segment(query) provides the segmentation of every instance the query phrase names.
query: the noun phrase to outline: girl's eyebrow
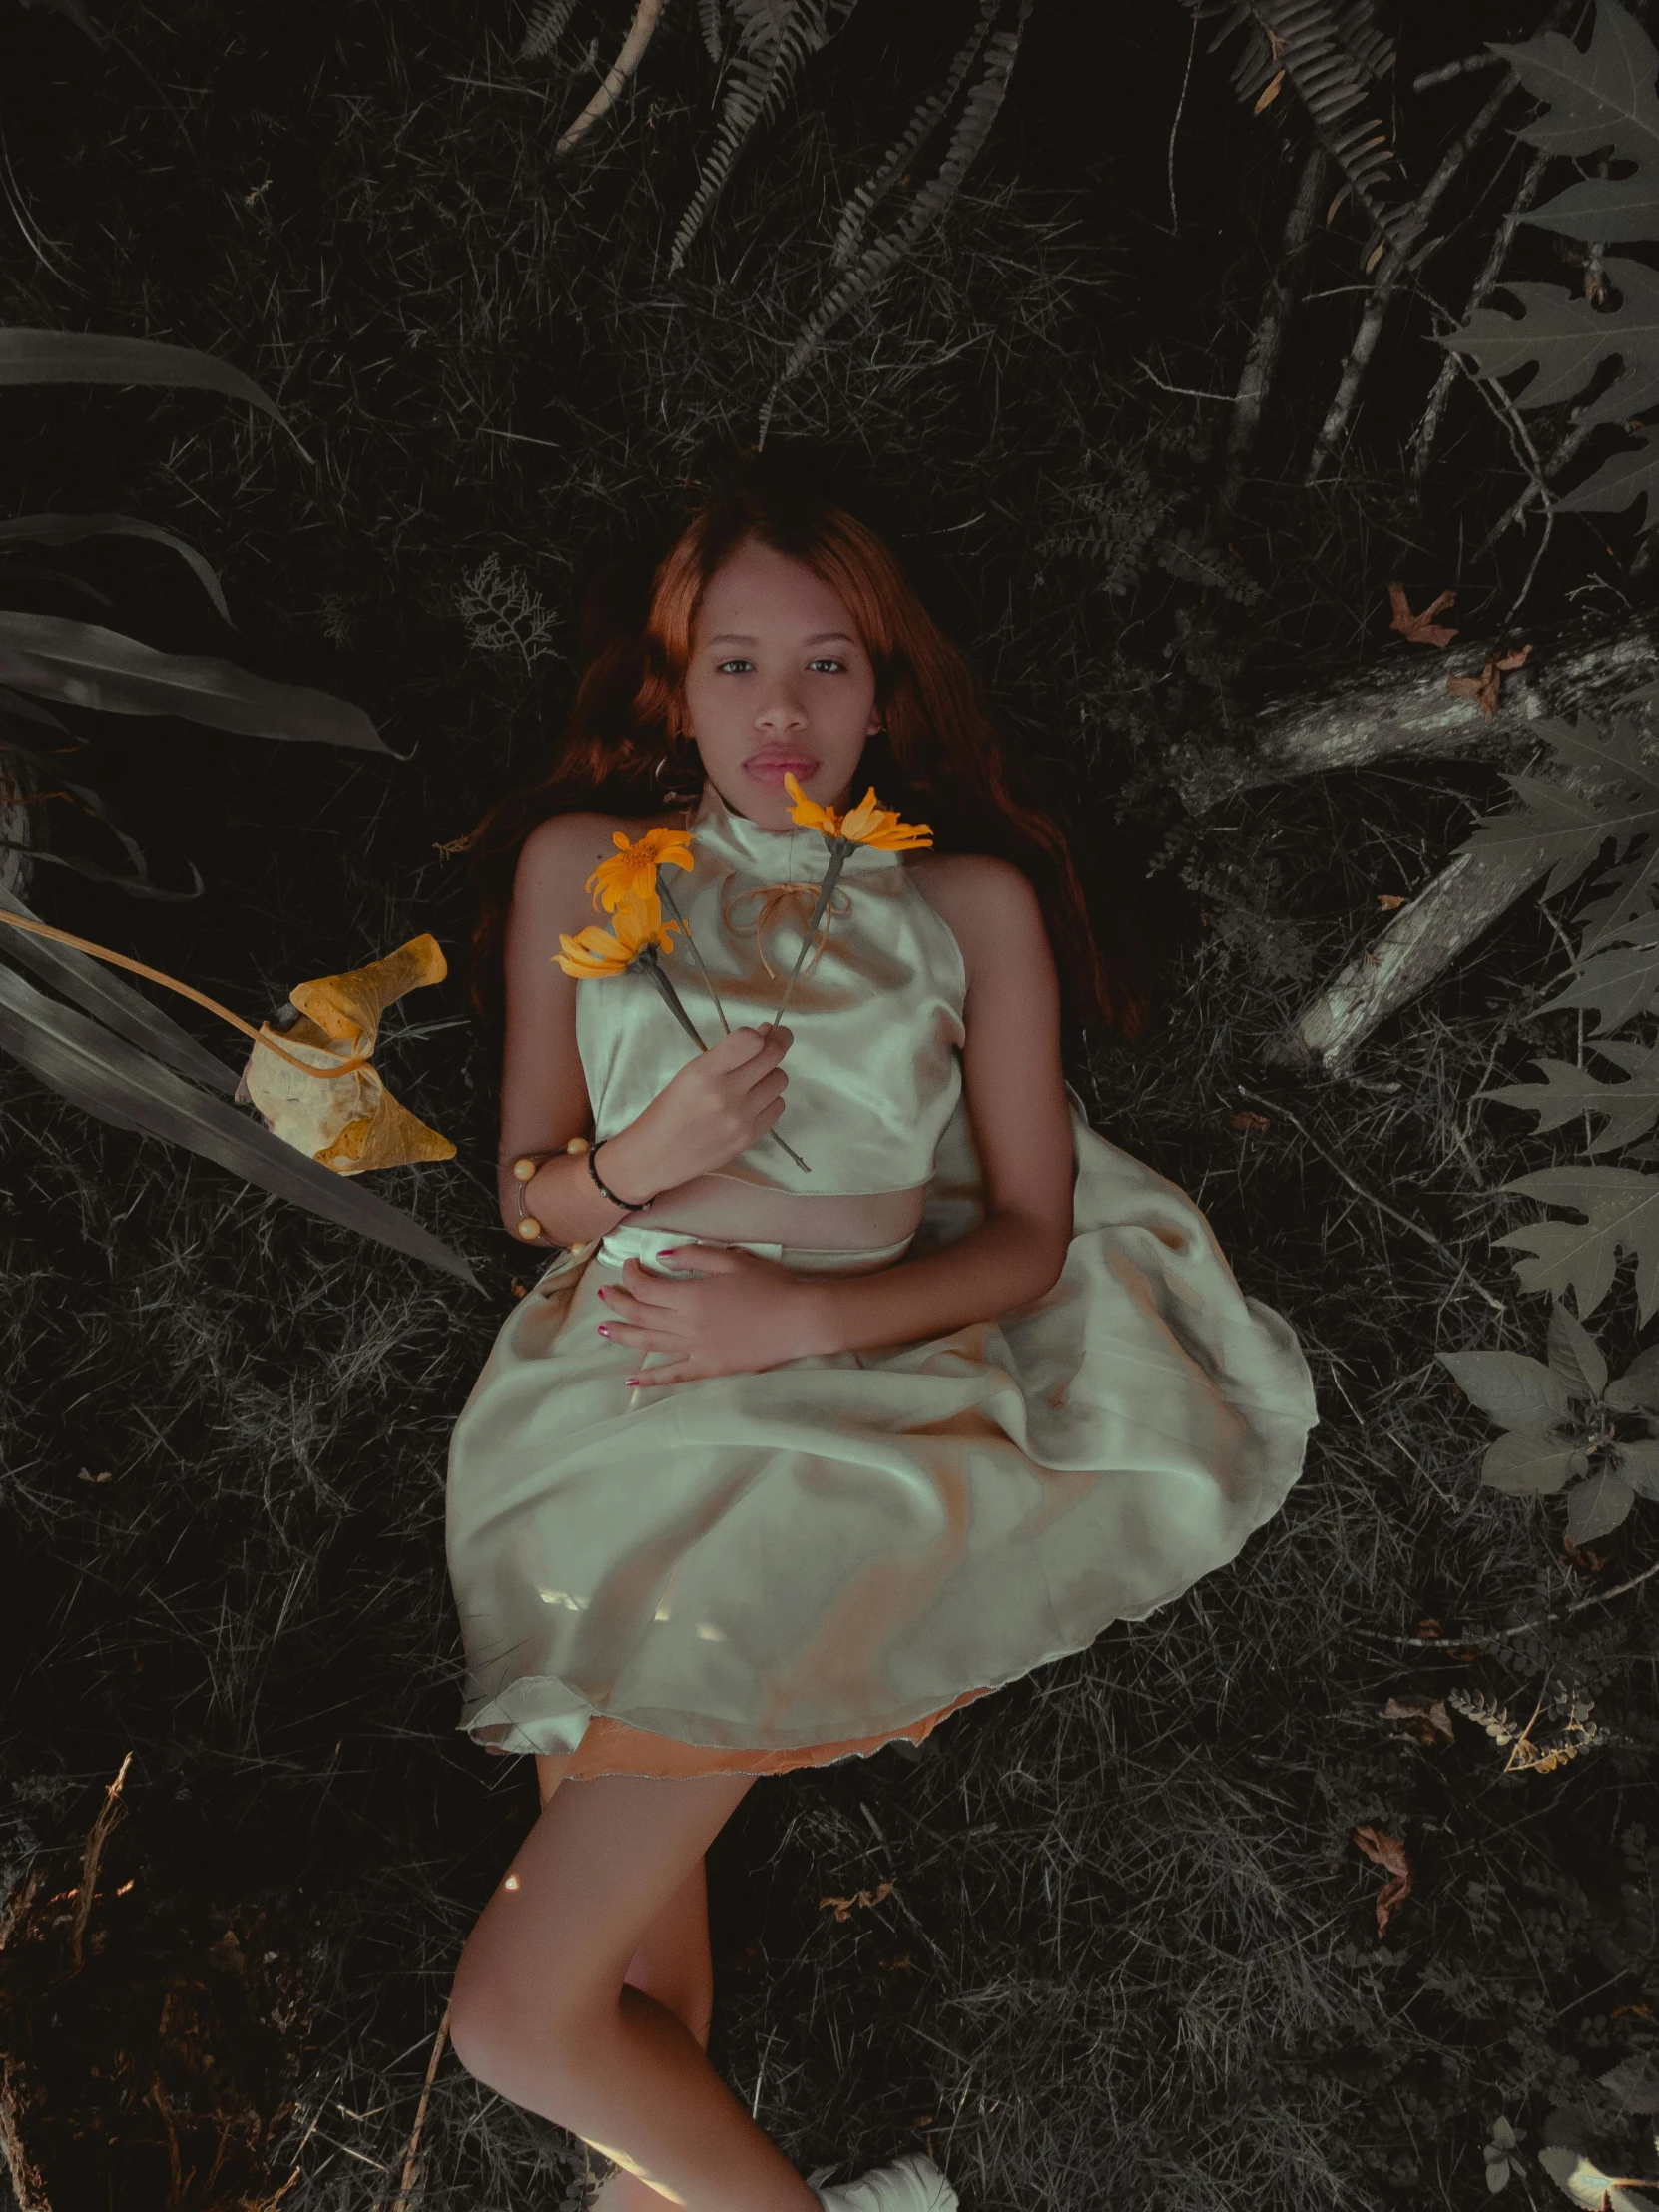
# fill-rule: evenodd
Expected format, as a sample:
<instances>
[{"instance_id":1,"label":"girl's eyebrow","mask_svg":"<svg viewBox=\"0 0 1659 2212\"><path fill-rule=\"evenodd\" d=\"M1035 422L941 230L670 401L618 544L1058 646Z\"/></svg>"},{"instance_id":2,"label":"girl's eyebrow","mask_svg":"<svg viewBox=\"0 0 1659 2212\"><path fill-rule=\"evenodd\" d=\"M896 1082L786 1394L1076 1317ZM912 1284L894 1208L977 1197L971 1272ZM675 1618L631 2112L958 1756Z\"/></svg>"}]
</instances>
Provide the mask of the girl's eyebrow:
<instances>
[{"instance_id":1,"label":"girl's eyebrow","mask_svg":"<svg viewBox=\"0 0 1659 2212\"><path fill-rule=\"evenodd\" d=\"M706 641L708 646L731 642L754 644L761 642L750 634L720 633ZM836 641L857 643L849 633L833 632L816 634L802 641L809 645Z\"/></svg>"}]
</instances>

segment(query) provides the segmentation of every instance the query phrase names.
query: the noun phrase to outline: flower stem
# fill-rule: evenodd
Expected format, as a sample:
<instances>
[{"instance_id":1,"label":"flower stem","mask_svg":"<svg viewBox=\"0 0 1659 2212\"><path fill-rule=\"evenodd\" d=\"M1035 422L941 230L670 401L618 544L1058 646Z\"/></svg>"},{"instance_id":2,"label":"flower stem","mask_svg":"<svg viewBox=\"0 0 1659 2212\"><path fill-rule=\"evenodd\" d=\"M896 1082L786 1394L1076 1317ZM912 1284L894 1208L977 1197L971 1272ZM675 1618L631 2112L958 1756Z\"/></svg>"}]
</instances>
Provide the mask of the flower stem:
<instances>
[{"instance_id":1,"label":"flower stem","mask_svg":"<svg viewBox=\"0 0 1659 2212\"><path fill-rule=\"evenodd\" d=\"M772 1018L772 1026L781 1024L797 982L801 974L817 928L829 905L840 873L853 847L851 841L839 838L828 839L830 855L817 903L807 926L802 948L780 1004Z\"/></svg>"},{"instance_id":2,"label":"flower stem","mask_svg":"<svg viewBox=\"0 0 1659 2212\"><path fill-rule=\"evenodd\" d=\"M647 976L681 1027L700 1051L707 1051L707 1046L687 1013L671 980L661 966L660 957L655 947L647 945L637 954L635 963Z\"/></svg>"},{"instance_id":3,"label":"flower stem","mask_svg":"<svg viewBox=\"0 0 1659 2212\"><path fill-rule=\"evenodd\" d=\"M691 930L673 895L665 870L659 869L656 884L658 895L674 921L678 923L685 942L713 1001L723 1032L730 1035L731 1029L712 976L708 970Z\"/></svg>"},{"instance_id":4,"label":"flower stem","mask_svg":"<svg viewBox=\"0 0 1659 2212\"><path fill-rule=\"evenodd\" d=\"M646 974L679 1024L701 1052L709 1050L686 1011L673 983L661 966L660 956L654 946L647 946L636 955L635 964ZM808 1163L773 1129L767 1133L805 1174L813 1172Z\"/></svg>"}]
</instances>

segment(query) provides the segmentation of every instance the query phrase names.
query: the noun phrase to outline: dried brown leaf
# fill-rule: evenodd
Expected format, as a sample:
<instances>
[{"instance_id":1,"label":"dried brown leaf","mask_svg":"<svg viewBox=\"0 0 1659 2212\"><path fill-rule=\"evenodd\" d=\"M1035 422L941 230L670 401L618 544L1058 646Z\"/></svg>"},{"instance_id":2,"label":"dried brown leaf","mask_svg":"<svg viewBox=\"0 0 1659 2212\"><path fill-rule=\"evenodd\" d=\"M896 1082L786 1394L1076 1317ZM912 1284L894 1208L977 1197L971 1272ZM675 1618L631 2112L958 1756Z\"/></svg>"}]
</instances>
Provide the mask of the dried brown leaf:
<instances>
[{"instance_id":1,"label":"dried brown leaf","mask_svg":"<svg viewBox=\"0 0 1659 2212\"><path fill-rule=\"evenodd\" d=\"M1376 1907L1380 1937L1384 1935L1389 1918L1412 1888L1412 1876L1402 1841L1366 1824L1355 1828L1354 1840L1374 1862L1383 1867L1390 1878L1377 1898Z\"/></svg>"},{"instance_id":2,"label":"dried brown leaf","mask_svg":"<svg viewBox=\"0 0 1659 2212\"><path fill-rule=\"evenodd\" d=\"M1411 642L1419 642L1438 648L1448 645L1457 634L1457 629L1437 623L1434 619L1441 610L1455 603L1456 593L1451 589L1442 590L1422 611L1413 613L1409 607L1404 588L1399 582L1391 582L1388 587L1392 612L1390 626Z\"/></svg>"}]
</instances>

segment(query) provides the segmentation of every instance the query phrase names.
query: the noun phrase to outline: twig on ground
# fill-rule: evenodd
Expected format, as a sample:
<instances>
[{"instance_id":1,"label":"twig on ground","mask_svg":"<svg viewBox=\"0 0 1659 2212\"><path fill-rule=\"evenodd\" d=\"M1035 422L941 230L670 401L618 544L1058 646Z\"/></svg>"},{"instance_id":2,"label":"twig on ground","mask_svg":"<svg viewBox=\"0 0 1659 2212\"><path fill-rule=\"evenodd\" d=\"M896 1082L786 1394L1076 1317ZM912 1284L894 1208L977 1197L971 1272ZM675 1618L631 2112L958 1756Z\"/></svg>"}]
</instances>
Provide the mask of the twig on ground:
<instances>
[{"instance_id":1,"label":"twig on ground","mask_svg":"<svg viewBox=\"0 0 1659 2212\"><path fill-rule=\"evenodd\" d=\"M649 45L662 11L663 0L639 0L637 11L621 51L598 89L578 116L555 143L554 154L562 157L598 121L616 104Z\"/></svg>"},{"instance_id":2,"label":"twig on ground","mask_svg":"<svg viewBox=\"0 0 1659 2212\"><path fill-rule=\"evenodd\" d=\"M1494 288L1517 227L1536 197L1550 156L1540 151L1527 168L1510 209L1495 233L1488 256L1470 290L1459 325L1464 326ZM1412 483L1420 489L1451 389L1458 372L1457 359L1449 350L1442 362L1422 416L1412 438Z\"/></svg>"},{"instance_id":3,"label":"twig on ground","mask_svg":"<svg viewBox=\"0 0 1659 2212\"><path fill-rule=\"evenodd\" d=\"M1455 79L1460 76L1490 68L1504 66L1504 57L1486 50L1420 73L1412 81L1412 93L1419 93Z\"/></svg>"},{"instance_id":4,"label":"twig on ground","mask_svg":"<svg viewBox=\"0 0 1659 2212\"><path fill-rule=\"evenodd\" d=\"M1317 141L1306 157L1289 210L1256 326L1235 395L1223 483L1215 503L1218 526L1233 512L1290 322L1300 265L1311 238L1323 188L1329 169L1329 155Z\"/></svg>"},{"instance_id":5,"label":"twig on ground","mask_svg":"<svg viewBox=\"0 0 1659 2212\"><path fill-rule=\"evenodd\" d=\"M1391 244L1385 248L1374 281L1373 298L1361 320L1334 397L1311 454L1304 482L1311 485L1323 477L1345 432L1394 294L1412 265L1407 255ZM1435 205L1495 123L1504 104L1521 83L1512 69L1506 67L1503 79L1441 159L1405 217L1405 238L1414 245ZM1540 33L1552 29L1578 5L1580 0L1557 0L1539 28Z\"/></svg>"},{"instance_id":6,"label":"twig on ground","mask_svg":"<svg viewBox=\"0 0 1659 2212\"><path fill-rule=\"evenodd\" d=\"M447 2004L434 2039L419 2101L405 2152L399 2190L390 2212L408 2212L419 2173L419 2147L436 2075L447 2039L450 2013Z\"/></svg>"},{"instance_id":7,"label":"twig on ground","mask_svg":"<svg viewBox=\"0 0 1659 2212\"><path fill-rule=\"evenodd\" d=\"M94 1897L101 1858L109 1836L120 1815L120 1797L134 1756L129 1750L107 1792L86 1840L70 1939L74 1963L72 1971L79 1972L83 1964L83 1945Z\"/></svg>"},{"instance_id":8,"label":"twig on ground","mask_svg":"<svg viewBox=\"0 0 1659 2212\"><path fill-rule=\"evenodd\" d=\"M1393 1640L1408 1647L1429 1649L1475 1640L1511 1637L1554 1624L1593 1605L1611 1601L1644 1583L1659 1572L1659 1561L1605 1591L1593 1592L1573 1601L1558 1614L1546 1614L1525 1622L1501 1628L1469 1630L1462 1635L1449 1635L1429 1638L1401 1636Z\"/></svg>"},{"instance_id":9,"label":"twig on ground","mask_svg":"<svg viewBox=\"0 0 1659 2212\"><path fill-rule=\"evenodd\" d=\"M1497 541L1526 511L1534 499L1540 496L1548 498L1549 479L1558 473L1586 441L1596 423L1581 419L1569 427L1546 462L1539 460L1529 438L1527 444L1537 466L1526 487L1489 531L1476 549L1476 559L1488 552ZM1503 393L1504 398L1513 412L1514 403Z\"/></svg>"},{"instance_id":10,"label":"twig on ground","mask_svg":"<svg viewBox=\"0 0 1659 2212\"><path fill-rule=\"evenodd\" d=\"M1380 1198L1357 1179L1306 1127L1283 1103L1254 1093L1240 1085L1239 1094L1291 1123L1320 1156L1343 1178L1358 1195L1453 1262L1463 1274L1467 1264L1431 1231ZM1505 1305L1470 1276L1471 1287L1498 1313L1507 1313Z\"/></svg>"}]
</instances>

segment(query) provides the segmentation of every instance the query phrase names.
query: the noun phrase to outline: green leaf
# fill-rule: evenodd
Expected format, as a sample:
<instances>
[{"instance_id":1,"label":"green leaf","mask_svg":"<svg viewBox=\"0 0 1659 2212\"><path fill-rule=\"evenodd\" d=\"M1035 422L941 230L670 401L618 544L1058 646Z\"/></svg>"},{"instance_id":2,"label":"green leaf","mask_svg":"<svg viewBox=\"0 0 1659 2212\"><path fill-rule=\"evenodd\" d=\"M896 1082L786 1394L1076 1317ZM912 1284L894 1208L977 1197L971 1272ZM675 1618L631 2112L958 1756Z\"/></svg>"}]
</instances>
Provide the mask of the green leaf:
<instances>
[{"instance_id":1,"label":"green leaf","mask_svg":"<svg viewBox=\"0 0 1659 2212\"><path fill-rule=\"evenodd\" d=\"M1570 1410L1568 1393L1561 1381L1542 1364L1525 1355L1504 1351L1465 1351L1437 1355L1472 1403L1508 1429L1537 1428L1566 1418Z\"/></svg>"},{"instance_id":2,"label":"green leaf","mask_svg":"<svg viewBox=\"0 0 1659 2212\"><path fill-rule=\"evenodd\" d=\"M170 1015L120 978L120 971L90 955L0 922L0 954L30 967L128 1041L166 1062L180 1073L229 1096L236 1091L239 1071L216 1058ZM0 909L31 919L39 919L20 898L0 887Z\"/></svg>"},{"instance_id":3,"label":"green leaf","mask_svg":"<svg viewBox=\"0 0 1659 2212\"><path fill-rule=\"evenodd\" d=\"M37 990L13 970L0 965L0 1046L74 1105L117 1128L159 1136L214 1161L252 1183L407 1255L429 1262L477 1288L477 1280L466 1260L407 1213L376 1198L276 1137L257 1120L192 1085L130 1042Z\"/></svg>"},{"instance_id":4,"label":"green leaf","mask_svg":"<svg viewBox=\"0 0 1659 2212\"><path fill-rule=\"evenodd\" d=\"M1659 1441L1648 1439L1635 1439L1617 1443L1614 1448L1614 1463L1618 1472L1634 1494L1646 1500L1659 1502Z\"/></svg>"},{"instance_id":5,"label":"green leaf","mask_svg":"<svg viewBox=\"0 0 1659 2212\"><path fill-rule=\"evenodd\" d=\"M1550 154L1583 156L1605 150L1635 165L1634 174L1620 179L1585 179L1523 217L1523 221L1596 242L1659 238L1659 52L1634 18L1615 0L1598 0L1590 46L1582 54L1564 34L1552 30L1518 46L1490 42L1490 50L1505 57L1528 92L1548 105L1547 111L1517 126L1516 136Z\"/></svg>"},{"instance_id":6,"label":"green leaf","mask_svg":"<svg viewBox=\"0 0 1659 2212\"><path fill-rule=\"evenodd\" d=\"M1562 1489L1572 1473L1574 1452L1557 1438L1532 1431L1508 1431L1489 1445L1482 1462L1481 1480L1487 1485L1509 1495L1551 1494Z\"/></svg>"},{"instance_id":7,"label":"green leaf","mask_svg":"<svg viewBox=\"0 0 1659 2212\"><path fill-rule=\"evenodd\" d=\"M1583 1147L1592 1156L1630 1144L1647 1131L1659 1114L1659 1048L1658 1044L1644 1053L1641 1069L1623 1083L1603 1081L1589 1071L1559 1060L1541 1059L1533 1063L1545 1073L1545 1084L1500 1086L1478 1094L1538 1114L1536 1133L1554 1130L1585 1112L1608 1116L1606 1126Z\"/></svg>"},{"instance_id":8,"label":"green leaf","mask_svg":"<svg viewBox=\"0 0 1659 2212\"><path fill-rule=\"evenodd\" d=\"M1557 1304L1553 1309L1547 1335L1547 1357L1550 1370L1574 1400L1598 1400L1609 1377L1607 1363L1593 1337L1564 1306Z\"/></svg>"},{"instance_id":9,"label":"green leaf","mask_svg":"<svg viewBox=\"0 0 1659 2212\"><path fill-rule=\"evenodd\" d=\"M72 543L90 535L122 535L148 539L173 549L191 566L225 623L234 626L217 573L195 546L162 526L112 514L79 515L46 513L0 522L0 544L19 540L57 544Z\"/></svg>"},{"instance_id":10,"label":"green leaf","mask_svg":"<svg viewBox=\"0 0 1659 2212\"><path fill-rule=\"evenodd\" d=\"M1645 757L1647 734L1634 718L1623 717L1606 733L1587 718L1571 724L1560 718L1543 718L1536 732L1549 745L1557 775L1547 779L1531 773L1510 773L1505 777L1520 804L1502 813L1482 818L1458 851L1501 853L1506 859L1524 854L1550 870L1543 895L1552 898L1590 868L1611 839L1616 853L1659 830L1659 772Z\"/></svg>"},{"instance_id":11,"label":"green leaf","mask_svg":"<svg viewBox=\"0 0 1659 2212\"><path fill-rule=\"evenodd\" d=\"M1621 1378L1608 1385L1604 1394L1604 1402L1613 1409L1625 1411L1641 1408L1659 1411L1659 1347L1649 1347L1637 1355Z\"/></svg>"},{"instance_id":12,"label":"green leaf","mask_svg":"<svg viewBox=\"0 0 1659 2212\"><path fill-rule=\"evenodd\" d=\"M0 681L23 691L81 707L135 715L170 715L247 735L339 744L390 753L364 711L324 692L264 679L221 659L168 654L106 628L46 615L0 610Z\"/></svg>"},{"instance_id":13,"label":"green leaf","mask_svg":"<svg viewBox=\"0 0 1659 2212\"><path fill-rule=\"evenodd\" d=\"M1517 1279L1523 1289L1571 1297L1581 1318L1593 1312L1611 1286L1621 1253L1635 1256L1640 1322L1645 1323L1659 1306L1659 1179L1621 1168L1568 1166L1537 1171L1501 1188L1505 1191L1584 1213L1584 1223L1543 1220L1494 1239L1496 1245L1530 1252L1534 1257L1516 1263Z\"/></svg>"},{"instance_id":14,"label":"green leaf","mask_svg":"<svg viewBox=\"0 0 1659 2212\"><path fill-rule=\"evenodd\" d=\"M1534 409L1571 399L1587 385L1603 363L1617 356L1624 362L1622 373L1585 409L1583 419L1595 423L1625 423L1659 399L1659 273L1627 257L1607 257L1604 264L1609 279L1622 296L1616 309L1601 308L1556 284L1505 280L1500 288L1522 307L1518 318L1496 307L1478 307L1462 327L1436 340L1449 350L1472 357L1483 376L1494 380L1532 366L1537 373L1513 395L1518 406Z\"/></svg>"},{"instance_id":15,"label":"green leaf","mask_svg":"<svg viewBox=\"0 0 1659 2212\"><path fill-rule=\"evenodd\" d=\"M1650 2049L1634 2052L1597 2077L1602 2087L1608 2091L1626 2111L1646 2115L1659 2114L1659 2068Z\"/></svg>"},{"instance_id":16,"label":"green leaf","mask_svg":"<svg viewBox=\"0 0 1659 2212\"><path fill-rule=\"evenodd\" d=\"M1552 495L1556 510L1567 512L1593 511L1616 512L1628 507L1638 497L1647 497L1651 503L1644 512L1643 528L1654 528L1659 516L1659 431L1645 430L1637 447L1612 454L1591 477L1567 493Z\"/></svg>"},{"instance_id":17,"label":"green leaf","mask_svg":"<svg viewBox=\"0 0 1659 2212\"><path fill-rule=\"evenodd\" d=\"M1578 1008L1594 1008L1597 1014L1596 1039L1621 1027L1650 1007L1659 992L1659 914L1599 934L1602 948L1585 960L1570 982L1536 1009L1541 1013Z\"/></svg>"},{"instance_id":18,"label":"green leaf","mask_svg":"<svg viewBox=\"0 0 1659 2212\"><path fill-rule=\"evenodd\" d=\"M1568 1495L1567 1534L1575 1543L1585 1543L1610 1533L1628 1517L1634 1501L1633 1488L1617 1473L1604 1468L1593 1473L1575 1486Z\"/></svg>"},{"instance_id":19,"label":"green leaf","mask_svg":"<svg viewBox=\"0 0 1659 2212\"><path fill-rule=\"evenodd\" d=\"M150 339L0 326L0 386L48 383L105 384L205 389L246 400L276 420L299 443L286 416L263 388L239 369L215 355Z\"/></svg>"}]
</instances>

